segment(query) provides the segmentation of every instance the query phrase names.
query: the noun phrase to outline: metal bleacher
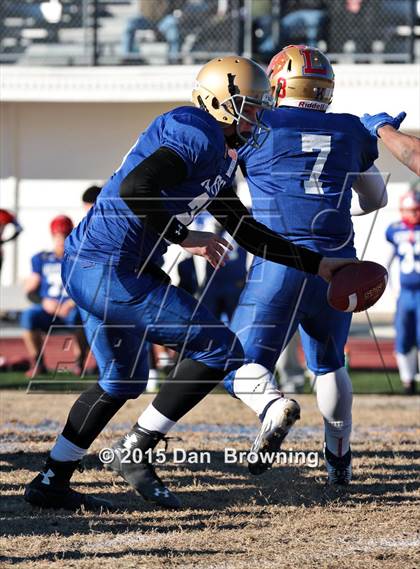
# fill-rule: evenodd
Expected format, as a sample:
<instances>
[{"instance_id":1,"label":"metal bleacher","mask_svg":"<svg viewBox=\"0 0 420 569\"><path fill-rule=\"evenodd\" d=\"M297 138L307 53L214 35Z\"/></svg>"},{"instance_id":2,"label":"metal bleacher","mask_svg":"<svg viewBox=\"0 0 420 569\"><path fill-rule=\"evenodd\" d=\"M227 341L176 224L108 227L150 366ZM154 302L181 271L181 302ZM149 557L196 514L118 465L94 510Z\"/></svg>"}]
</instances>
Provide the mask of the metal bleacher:
<instances>
[{"instance_id":1,"label":"metal bleacher","mask_svg":"<svg viewBox=\"0 0 420 569\"><path fill-rule=\"evenodd\" d=\"M60 0L62 7L62 14L59 23L52 23L47 21L40 10L41 0L3 0L0 4L1 27L0 38L0 62L5 63L18 63L24 65L48 64L55 65L86 65L91 63L93 44L92 37L95 18L100 36L100 47L104 54L112 56L118 54L118 47L121 42L121 31L128 16L132 13L131 3L126 0L98 0L96 15L93 11L94 3L84 0Z\"/></svg>"},{"instance_id":2,"label":"metal bleacher","mask_svg":"<svg viewBox=\"0 0 420 569\"><path fill-rule=\"evenodd\" d=\"M251 53L257 61L267 62L272 54L266 48L260 51L260 47L270 39L274 53L285 43L304 43L308 42L307 31L304 25L287 35L285 28L280 32L287 10L288 1L272 0L262 18L253 18L252 12L260 0L249 0L246 11L242 0L166 0L167 11L148 22L149 26L135 31L135 44L140 47L138 53L123 53L123 36L130 21L138 15L137 2L128 0L0 0L0 63L27 65L108 65L181 63L188 64L200 63L225 53ZM359 14L347 10L345 0L324 0L324 23L317 31L317 45L328 53L333 62L352 63L383 63L414 62L420 58L420 3L415 0L371 0L360 3ZM160 25L163 14L176 20L171 29L178 36L177 45L171 49ZM42 7L54 2L62 12L57 21L47 21ZM161 0L146 0L158 4Z\"/></svg>"},{"instance_id":3,"label":"metal bleacher","mask_svg":"<svg viewBox=\"0 0 420 569\"><path fill-rule=\"evenodd\" d=\"M82 0L62 0L63 13L59 24L47 22L41 10L41 3L35 0L17 1L4 0L0 5L0 13L2 22L0 42L1 46L1 58L3 63L15 63L21 60L22 56L33 46L39 45L46 48L60 43L60 33L69 28L80 28L82 20Z\"/></svg>"}]
</instances>

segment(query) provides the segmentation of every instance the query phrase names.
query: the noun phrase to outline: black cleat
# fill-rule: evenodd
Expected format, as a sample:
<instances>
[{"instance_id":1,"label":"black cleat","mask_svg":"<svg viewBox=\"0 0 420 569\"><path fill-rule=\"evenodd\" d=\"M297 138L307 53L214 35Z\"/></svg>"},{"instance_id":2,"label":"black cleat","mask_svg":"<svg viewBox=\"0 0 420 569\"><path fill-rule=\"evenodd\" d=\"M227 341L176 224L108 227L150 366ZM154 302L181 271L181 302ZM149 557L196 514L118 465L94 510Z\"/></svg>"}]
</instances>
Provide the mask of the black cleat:
<instances>
[{"instance_id":1,"label":"black cleat","mask_svg":"<svg viewBox=\"0 0 420 569\"><path fill-rule=\"evenodd\" d=\"M178 509L182 506L179 498L168 489L156 473L149 459L153 449L164 437L161 433L149 431L135 424L131 431L128 433L113 447L114 457L113 461L105 465L105 467L119 474L143 499L160 507L172 509Z\"/></svg>"},{"instance_id":2,"label":"black cleat","mask_svg":"<svg viewBox=\"0 0 420 569\"><path fill-rule=\"evenodd\" d=\"M74 511L83 508L90 511L107 510L113 509L112 504L108 501L78 492L70 488L70 479L75 470L81 468L80 461L68 462L59 462L48 457L43 472L39 473L25 488L24 499L32 505L43 508L64 509Z\"/></svg>"},{"instance_id":3,"label":"black cleat","mask_svg":"<svg viewBox=\"0 0 420 569\"><path fill-rule=\"evenodd\" d=\"M404 395L409 395L407 396L415 395L416 393L416 381L414 380L409 381L411 382L403 383L403 389Z\"/></svg>"},{"instance_id":4,"label":"black cleat","mask_svg":"<svg viewBox=\"0 0 420 569\"><path fill-rule=\"evenodd\" d=\"M351 482L352 476L352 458L351 449L348 450L346 454L341 457L338 457L329 451L325 443L324 445L324 457L328 475L327 484L339 486L346 486Z\"/></svg>"}]
</instances>

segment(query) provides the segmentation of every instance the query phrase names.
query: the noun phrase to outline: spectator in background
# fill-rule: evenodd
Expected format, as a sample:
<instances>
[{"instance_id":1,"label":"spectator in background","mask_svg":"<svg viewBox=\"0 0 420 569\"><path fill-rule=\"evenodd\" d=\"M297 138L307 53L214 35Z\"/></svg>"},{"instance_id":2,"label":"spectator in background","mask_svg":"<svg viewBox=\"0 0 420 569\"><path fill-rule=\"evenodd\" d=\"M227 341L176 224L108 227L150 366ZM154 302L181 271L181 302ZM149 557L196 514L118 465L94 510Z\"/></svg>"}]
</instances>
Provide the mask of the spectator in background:
<instances>
[{"instance_id":1,"label":"spectator in background","mask_svg":"<svg viewBox=\"0 0 420 569\"><path fill-rule=\"evenodd\" d=\"M32 257L32 271L25 284L25 291L30 301L35 302L34 306L24 311L21 317L21 325L24 330L23 338L31 363L30 370L25 374L31 378L35 375L48 373L42 356L43 334L47 332L52 325L63 325L74 326L82 324L79 312L73 300L68 297L61 280L61 266L64 253L64 241L73 229L73 222L68 216L60 215L52 220L50 226L53 242L53 251L42 251ZM83 371L83 365L87 351L87 343L81 326L75 331L76 340L73 344L76 363L73 370L77 375L81 375Z\"/></svg>"},{"instance_id":2,"label":"spectator in background","mask_svg":"<svg viewBox=\"0 0 420 569\"><path fill-rule=\"evenodd\" d=\"M122 48L123 55L131 55L140 53L139 46L135 41L136 32L139 30L154 30L157 24L168 12L173 2L172 0L161 0L157 1L143 0L136 0L133 4L138 14L128 19L126 27L123 33Z\"/></svg>"},{"instance_id":3,"label":"spectator in background","mask_svg":"<svg viewBox=\"0 0 420 569\"><path fill-rule=\"evenodd\" d=\"M327 19L327 14L325 4L322 0L287 0L281 3L282 9L281 29L280 32L283 45L294 43L298 41L312 47L316 47L319 40L323 38Z\"/></svg>"},{"instance_id":4,"label":"spectator in background","mask_svg":"<svg viewBox=\"0 0 420 569\"><path fill-rule=\"evenodd\" d=\"M180 47L181 38L180 40L179 20L182 14L181 10L177 9L167 14L158 22L157 27L158 30L165 39L168 45L168 58L170 63L176 63L178 60L180 51Z\"/></svg>"},{"instance_id":5,"label":"spectator in background","mask_svg":"<svg viewBox=\"0 0 420 569\"><path fill-rule=\"evenodd\" d=\"M168 45L168 55L169 63L175 63L179 61L182 43L188 35L195 36L199 30L203 29L212 13L212 8L217 6L218 13L227 4L227 0L221 0L217 2L205 0L162 0L158 1L146 0L136 0L137 16L129 19L123 35L123 54L128 56L139 53L139 48L135 41L136 30L150 30L163 36Z\"/></svg>"},{"instance_id":6,"label":"spectator in background","mask_svg":"<svg viewBox=\"0 0 420 569\"><path fill-rule=\"evenodd\" d=\"M290 44L302 43L315 47L321 39L325 39L328 15L324 0L285 0L281 2L278 29L279 38L275 34L276 23L273 19L273 4L267 0L260 0L253 5L254 35L256 39L255 51L266 59L270 59L280 48Z\"/></svg>"},{"instance_id":7,"label":"spectator in background","mask_svg":"<svg viewBox=\"0 0 420 569\"><path fill-rule=\"evenodd\" d=\"M380 38L381 34L378 28L380 15L377 10L378 2L374 2L365 0L324 0L328 10L330 21L328 40L328 52L335 53L358 54L357 61L369 63L370 59L359 54L372 54L372 42Z\"/></svg>"},{"instance_id":8,"label":"spectator in background","mask_svg":"<svg viewBox=\"0 0 420 569\"><path fill-rule=\"evenodd\" d=\"M362 6L363 0L345 0L345 4L347 11L354 14L358 14L360 11Z\"/></svg>"},{"instance_id":9,"label":"spectator in background","mask_svg":"<svg viewBox=\"0 0 420 569\"><path fill-rule=\"evenodd\" d=\"M164 37L168 44L169 49L168 53L169 63L176 63L179 61L181 46L184 40L189 36L195 41L201 30L204 32L205 28L211 21L211 11L212 3L209 4L208 0L185 0L181 3L177 2L178 8L174 10L169 10L167 14L158 23L157 28ZM218 5L225 0L218 0Z\"/></svg>"},{"instance_id":10,"label":"spectator in background","mask_svg":"<svg viewBox=\"0 0 420 569\"><path fill-rule=\"evenodd\" d=\"M86 189L82 195L82 199L84 211L87 213L91 208L94 204L96 200L102 189L102 187L96 185L92 185Z\"/></svg>"},{"instance_id":11,"label":"spectator in background","mask_svg":"<svg viewBox=\"0 0 420 569\"><path fill-rule=\"evenodd\" d=\"M379 54L383 55L382 61L386 61L386 54L408 55L409 49L409 37L401 35L398 29L399 26L408 26L412 28L416 25L415 16L412 10L417 0L324 0L329 12L331 24L329 28L329 34L328 49L330 53L342 53L353 54L352 60L369 63L373 60L372 55L376 58Z\"/></svg>"},{"instance_id":12,"label":"spectator in background","mask_svg":"<svg viewBox=\"0 0 420 569\"><path fill-rule=\"evenodd\" d=\"M4 209L0 209L0 271L1 271L3 260L3 256L2 245L7 242L9 242L17 238L21 232L22 228L16 219L15 215ZM9 237L3 238L4 228L9 225L13 225L14 229L13 233Z\"/></svg>"},{"instance_id":13,"label":"spectator in background","mask_svg":"<svg viewBox=\"0 0 420 569\"><path fill-rule=\"evenodd\" d=\"M390 225L386 232L386 237L394 249L390 265L397 256L399 260L400 278L400 294L398 299L395 319L396 335L396 355L399 372L405 394L414 396L416 389L416 374L418 370L418 359L420 347L420 192L412 189L401 198L400 205L401 221Z\"/></svg>"}]
</instances>

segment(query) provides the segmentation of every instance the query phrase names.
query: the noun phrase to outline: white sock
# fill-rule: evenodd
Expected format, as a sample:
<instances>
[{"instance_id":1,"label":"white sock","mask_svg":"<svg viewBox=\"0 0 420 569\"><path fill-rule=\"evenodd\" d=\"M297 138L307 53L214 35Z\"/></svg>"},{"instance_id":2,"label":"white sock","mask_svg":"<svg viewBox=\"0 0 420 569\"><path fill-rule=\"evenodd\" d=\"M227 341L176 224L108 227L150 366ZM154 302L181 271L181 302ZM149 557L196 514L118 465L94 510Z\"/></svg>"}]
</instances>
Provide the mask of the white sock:
<instances>
[{"instance_id":1,"label":"white sock","mask_svg":"<svg viewBox=\"0 0 420 569\"><path fill-rule=\"evenodd\" d=\"M396 358L399 371L400 378L403 383L408 383L414 379L417 371L417 348L415 347L405 354L400 353L396 352Z\"/></svg>"},{"instance_id":2,"label":"white sock","mask_svg":"<svg viewBox=\"0 0 420 569\"><path fill-rule=\"evenodd\" d=\"M149 393L156 393L158 389L159 374L157 370L155 369L150 369L149 371L149 375L146 390Z\"/></svg>"},{"instance_id":3,"label":"white sock","mask_svg":"<svg viewBox=\"0 0 420 569\"><path fill-rule=\"evenodd\" d=\"M351 380L346 369L343 367L335 371L322 375L316 377L318 407L324 419L325 435L325 440L328 450L337 456L342 456L349 450L352 425L352 387Z\"/></svg>"},{"instance_id":4,"label":"white sock","mask_svg":"<svg viewBox=\"0 0 420 569\"><path fill-rule=\"evenodd\" d=\"M172 357L168 354L165 353L165 354L160 355L157 362L157 367L158 369L162 369L167 366L171 365L173 362L173 361Z\"/></svg>"},{"instance_id":5,"label":"white sock","mask_svg":"<svg viewBox=\"0 0 420 569\"><path fill-rule=\"evenodd\" d=\"M67 439L62 435L58 435L56 442L50 453L52 459L60 462L75 461L80 460L86 454L87 450L77 446Z\"/></svg>"},{"instance_id":6,"label":"white sock","mask_svg":"<svg viewBox=\"0 0 420 569\"><path fill-rule=\"evenodd\" d=\"M245 364L236 371L233 383L233 390L235 395L249 407L259 416L261 415L268 404L275 399L282 397L282 392L278 389L273 376L269 370L260 364L251 363L253 364Z\"/></svg>"},{"instance_id":7,"label":"white sock","mask_svg":"<svg viewBox=\"0 0 420 569\"><path fill-rule=\"evenodd\" d=\"M152 431L156 431L162 434L166 434L177 422L171 420L159 412L153 405L154 404L150 404L145 410L139 417L137 422L139 426L147 430Z\"/></svg>"}]
</instances>

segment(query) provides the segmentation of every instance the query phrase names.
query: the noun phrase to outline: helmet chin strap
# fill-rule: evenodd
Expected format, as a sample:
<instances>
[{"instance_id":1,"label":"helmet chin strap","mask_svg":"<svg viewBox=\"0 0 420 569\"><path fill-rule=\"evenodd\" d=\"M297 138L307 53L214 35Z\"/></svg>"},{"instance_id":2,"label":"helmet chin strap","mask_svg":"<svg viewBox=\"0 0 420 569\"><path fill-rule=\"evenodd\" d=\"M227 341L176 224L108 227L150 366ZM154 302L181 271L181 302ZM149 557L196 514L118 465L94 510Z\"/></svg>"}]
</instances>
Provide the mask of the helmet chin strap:
<instances>
[{"instance_id":1,"label":"helmet chin strap","mask_svg":"<svg viewBox=\"0 0 420 569\"><path fill-rule=\"evenodd\" d=\"M233 149L237 149L240 142L237 135L236 130L235 124L226 125L226 124L220 122L218 123L221 127L224 135L225 141L228 147Z\"/></svg>"},{"instance_id":2,"label":"helmet chin strap","mask_svg":"<svg viewBox=\"0 0 420 569\"><path fill-rule=\"evenodd\" d=\"M235 130L232 134L226 135L225 133L225 140L228 147L233 149L237 149L241 147L245 144L239 137Z\"/></svg>"},{"instance_id":3,"label":"helmet chin strap","mask_svg":"<svg viewBox=\"0 0 420 569\"><path fill-rule=\"evenodd\" d=\"M228 147L234 149L238 149L248 143L247 139L252 137L251 133L244 133L238 134L238 128L237 124L230 125L226 126L221 123L224 133L225 140ZM230 127L232 127L232 131L227 133L226 131L229 130L230 131Z\"/></svg>"}]
</instances>

